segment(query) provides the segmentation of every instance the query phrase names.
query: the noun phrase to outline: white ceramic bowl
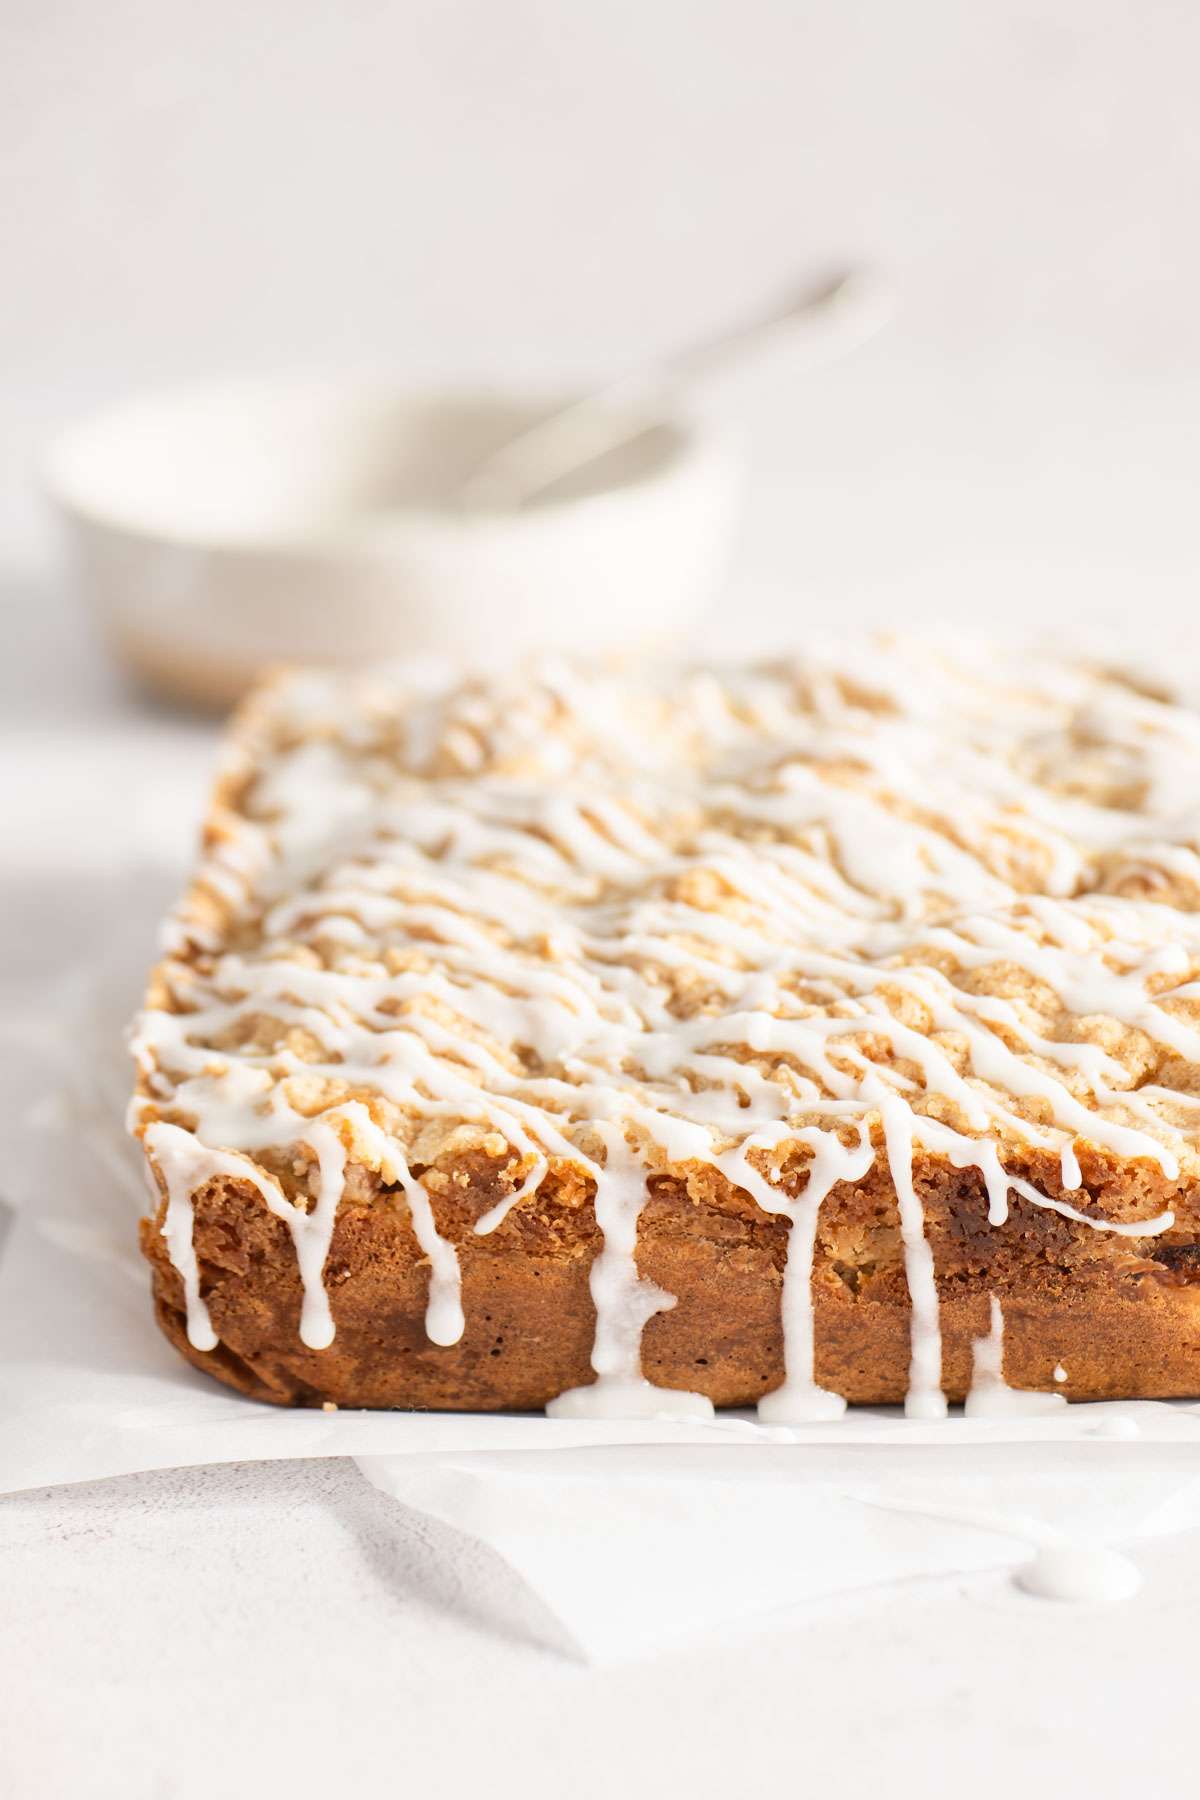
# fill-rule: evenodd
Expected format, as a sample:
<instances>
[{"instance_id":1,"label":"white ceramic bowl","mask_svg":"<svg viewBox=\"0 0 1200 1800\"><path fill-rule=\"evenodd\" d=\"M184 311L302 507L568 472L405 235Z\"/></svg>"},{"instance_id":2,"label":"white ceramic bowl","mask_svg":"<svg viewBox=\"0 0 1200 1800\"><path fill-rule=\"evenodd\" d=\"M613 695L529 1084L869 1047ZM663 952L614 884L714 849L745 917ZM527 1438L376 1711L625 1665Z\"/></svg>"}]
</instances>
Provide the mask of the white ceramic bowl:
<instances>
[{"instance_id":1,"label":"white ceramic bowl","mask_svg":"<svg viewBox=\"0 0 1200 1800\"><path fill-rule=\"evenodd\" d=\"M72 428L50 449L47 484L65 523L79 578L116 650L141 677L179 697L214 705L229 702L265 667L282 661L348 662L432 651L487 664L537 651L606 652L678 640L724 576L740 491L738 460L721 438L676 418L656 418L636 443L520 511L467 511L452 497L484 456L561 404L484 394L411 396L369 380L252 381L136 401Z\"/></svg>"}]
</instances>

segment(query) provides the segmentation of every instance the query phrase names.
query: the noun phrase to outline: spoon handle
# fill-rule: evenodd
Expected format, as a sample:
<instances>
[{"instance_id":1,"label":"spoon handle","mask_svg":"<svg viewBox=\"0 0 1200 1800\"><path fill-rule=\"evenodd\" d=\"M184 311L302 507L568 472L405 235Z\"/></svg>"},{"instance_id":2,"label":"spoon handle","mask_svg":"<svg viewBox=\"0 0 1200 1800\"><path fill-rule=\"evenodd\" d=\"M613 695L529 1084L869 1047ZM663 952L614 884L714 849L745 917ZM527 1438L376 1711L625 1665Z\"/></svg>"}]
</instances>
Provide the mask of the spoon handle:
<instances>
[{"instance_id":1,"label":"spoon handle","mask_svg":"<svg viewBox=\"0 0 1200 1800\"><path fill-rule=\"evenodd\" d=\"M779 333L803 320L820 329L813 343L828 356L840 354L871 337L887 322L893 311L893 295L880 277L864 270L847 270L797 289L762 312L671 355L659 367L671 383L701 378L753 351Z\"/></svg>"},{"instance_id":2,"label":"spoon handle","mask_svg":"<svg viewBox=\"0 0 1200 1800\"><path fill-rule=\"evenodd\" d=\"M559 480L626 443L646 428L637 415L650 413L673 391L700 381L803 320L818 328L813 335L814 362L826 361L849 351L875 334L892 314L892 293L879 278L863 271L849 271L794 292L762 313L671 354L649 368L632 371L559 410L506 443L475 469L460 490L460 500L466 506L522 506Z\"/></svg>"}]
</instances>

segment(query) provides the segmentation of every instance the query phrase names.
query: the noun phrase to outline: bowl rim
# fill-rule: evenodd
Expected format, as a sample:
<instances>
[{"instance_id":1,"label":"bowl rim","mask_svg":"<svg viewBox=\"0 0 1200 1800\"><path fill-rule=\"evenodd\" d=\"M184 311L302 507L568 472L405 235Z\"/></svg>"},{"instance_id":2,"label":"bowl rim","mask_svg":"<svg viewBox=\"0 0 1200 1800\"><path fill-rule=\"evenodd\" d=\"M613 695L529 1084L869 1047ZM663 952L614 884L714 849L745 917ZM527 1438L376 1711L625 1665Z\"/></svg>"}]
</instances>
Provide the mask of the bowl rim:
<instances>
[{"instance_id":1,"label":"bowl rim","mask_svg":"<svg viewBox=\"0 0 1200 1800\"><path fill-rule=\"evenodd\" d=\"M522 386L482 380L432 385L401 382L394 374L361 368L337 372L314 370L226 377L137 392L71 421L50 439L38 461L39 486L45 496L65 518L147 545L173 545L253 556L286 552L333 553L378 552L415 535L479 542L491 536L539 536L586 518L600 520L647 506L718 471L732 480L739 464L734 434L692 414L684 403L668 403L644 416L646 429L665 428L676 434L676 446L644 472L626 480L524 509L468 511L421 503L399 504L385 512L309 524L277 521L263 528L219 526L136 518L136 507L115 505L87 492L86 460L104 454L105 442L147 415L179 413L210 399L264 406L309 395L322 404L343 406L361 414L365 403L393 412L398 407L420 414L458 403L537 410L571 402L586 390L533 382Z\"/></svg>"}]
</instances>

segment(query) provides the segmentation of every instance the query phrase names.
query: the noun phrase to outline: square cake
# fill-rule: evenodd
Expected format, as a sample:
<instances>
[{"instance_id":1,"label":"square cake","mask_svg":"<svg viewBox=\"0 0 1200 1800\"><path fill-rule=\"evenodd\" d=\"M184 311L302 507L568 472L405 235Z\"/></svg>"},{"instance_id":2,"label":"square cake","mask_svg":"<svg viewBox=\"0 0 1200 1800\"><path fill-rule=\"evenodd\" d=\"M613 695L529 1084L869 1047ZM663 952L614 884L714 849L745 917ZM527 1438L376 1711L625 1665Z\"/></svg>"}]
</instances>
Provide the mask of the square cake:
<instances>
[{"instance_id":1,"label":"square cake","mask_svg":"<svg viewBox=\"0 0 1200 1800\"><path fill-rule=\"evenodd\" d=\"M142 1229L160 1325L188 1360L249 1395L282 1403L665 1414L752 1403L778 1421L828 1416L850 1402L900 1402L925 1417L968 1395L1026 1390L1077 1398L1200 1395L1200 717L1108 669L988 651L871 640L758 666L595 671L550 664L495 679L406 669L279 675L252 696L231 727L193 883L172 921L133 1038L139 1080L130 1119L146 1153L153 1203Z\"/></svg>"}]
</instances>

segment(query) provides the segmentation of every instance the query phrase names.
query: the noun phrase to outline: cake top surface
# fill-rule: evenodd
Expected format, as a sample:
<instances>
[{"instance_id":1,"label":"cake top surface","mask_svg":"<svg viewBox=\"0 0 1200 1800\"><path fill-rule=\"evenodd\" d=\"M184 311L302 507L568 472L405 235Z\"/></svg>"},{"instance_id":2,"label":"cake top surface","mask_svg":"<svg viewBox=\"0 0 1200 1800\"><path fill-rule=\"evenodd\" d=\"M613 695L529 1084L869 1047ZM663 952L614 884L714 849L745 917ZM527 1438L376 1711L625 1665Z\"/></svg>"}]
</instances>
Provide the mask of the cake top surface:
<instances>
[{"instance_id":1,"label":"cake top surface","mask_svg":"<svg viewBox=\"0 0 1200 1800\"><path fill-rule=\"evenodd\" d=\"M549 665L494 681L411 669L280 676L253 697L231 734L196 880L175 919L136 1034L141 1118L185 1125L204 1144L237 1150L313 1140L305 1122L333 1116L352 1159L394 1171L479 1142L512 1156L516 1199L559 1157L595 1169L620 1135L648 1166L772 1155L779 1145L867 1142L896 1139L982 1170L990 1188L1016 1186L1031 1153L1058 1158L1069 1191L1083 1153L1149 1160L1169 1183L1196 1168L1200 1114L1200 717L1103 669L1002 653L873 640L752 667L615 673Z\"/></svg>"}]
</instances>

